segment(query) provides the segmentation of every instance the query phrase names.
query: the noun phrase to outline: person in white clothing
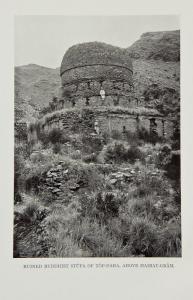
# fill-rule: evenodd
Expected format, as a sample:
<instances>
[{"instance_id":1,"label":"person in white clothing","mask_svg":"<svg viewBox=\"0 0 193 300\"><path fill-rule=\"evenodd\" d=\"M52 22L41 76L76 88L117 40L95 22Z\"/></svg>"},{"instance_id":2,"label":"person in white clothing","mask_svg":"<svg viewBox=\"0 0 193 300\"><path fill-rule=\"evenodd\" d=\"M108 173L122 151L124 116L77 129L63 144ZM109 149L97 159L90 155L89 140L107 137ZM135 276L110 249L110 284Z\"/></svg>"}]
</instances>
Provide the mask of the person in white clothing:
<instances>
[{"instance_id":1,"label":"person in white clothing","mask_svg":"<svg viewBox=\"0 0 193 300\"><path fill-rule=\"evenodd\" d=\"M103 101L105 100L105 92L101 87L100 94Z\"/></svg>"}]
</instances>

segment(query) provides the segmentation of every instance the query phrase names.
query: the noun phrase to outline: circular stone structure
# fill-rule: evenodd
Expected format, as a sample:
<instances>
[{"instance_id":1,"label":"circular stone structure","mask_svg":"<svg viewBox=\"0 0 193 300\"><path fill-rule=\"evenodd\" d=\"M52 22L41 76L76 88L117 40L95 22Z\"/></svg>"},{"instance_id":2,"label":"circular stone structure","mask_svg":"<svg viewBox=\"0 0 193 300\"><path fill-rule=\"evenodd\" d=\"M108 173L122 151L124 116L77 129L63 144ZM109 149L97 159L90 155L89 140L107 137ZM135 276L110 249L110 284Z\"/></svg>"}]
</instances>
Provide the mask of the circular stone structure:
<instances>
[{"instance_id":1,"label":"circular stone structure","mask_svg":"<svg viewBox=\"0 0 193 300\"><path fill-rule=\"evenodd\" d=\"M96 104L97 101L96 96L99 102L101 88L103 89L107 98L110 97L114 104L119 105L120 97L130 97L133 91L133 71L132 62L127 50L100 42L88 42L90 43L77 44L68 49L64 56L61 64L60 73L62 85L62 94L64 98L69 98L73 99L74 103L82 98L87 98L87 101L85 105L89 105L89 100ZM96 98L89 99L94 96Z\"/></svg>"}]
</instances>

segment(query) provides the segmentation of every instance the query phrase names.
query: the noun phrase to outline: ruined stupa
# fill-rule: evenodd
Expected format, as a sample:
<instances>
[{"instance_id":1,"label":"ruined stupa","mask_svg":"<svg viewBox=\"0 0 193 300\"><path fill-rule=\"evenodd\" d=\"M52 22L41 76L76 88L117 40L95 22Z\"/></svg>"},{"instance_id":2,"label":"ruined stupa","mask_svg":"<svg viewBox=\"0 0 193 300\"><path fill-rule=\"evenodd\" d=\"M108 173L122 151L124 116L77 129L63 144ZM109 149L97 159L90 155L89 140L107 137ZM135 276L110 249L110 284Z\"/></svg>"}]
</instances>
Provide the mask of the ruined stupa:
<instances>
[{"instance_id":1,"label":"ruined stupa","mask_svg":"<svg viewBox=\"0 0 193 300\"><path fill-rule=\"evenodd\" d=\"M133 98L133 77L132 79L133 71L132 62L126 50L103 43L97 42L91 42L75 45L68 49L63 58L61 65L60 71L62 86L62 95L66 100L71 99L75 102L74 105L79 106L89 105L93 106L104 105L120 105L121 100L125 105L129 105ZM101 101L100 93L101 89L105 91L105 101Z\"/></svg>"},{"instance_id":2,"label":"ruined stupa","mask_svg":"<svg viewBox=\"0 0 193 300\"><path fill-rule=\"evenodd\" d=\"M54 109L56 112L53 111L45 116L40 121L40 127L44 130L49 130L55 127L62 129L68 134L73 133L101 134L106 133L111 134L113 130L117 131L121 134L127 131L133 132L137 132L142 128L153 134L157 134L160 136L170 136L172 133L172 122L164 117L157 111L153 109L148 109L140 99L135 98L134 94L132 61L126 49L124 49L103 43L97 42L89 42L75 45L69 48L64 55L60 68L61 86L59 99L54 104Z\"/></svg>"}]
</instances>

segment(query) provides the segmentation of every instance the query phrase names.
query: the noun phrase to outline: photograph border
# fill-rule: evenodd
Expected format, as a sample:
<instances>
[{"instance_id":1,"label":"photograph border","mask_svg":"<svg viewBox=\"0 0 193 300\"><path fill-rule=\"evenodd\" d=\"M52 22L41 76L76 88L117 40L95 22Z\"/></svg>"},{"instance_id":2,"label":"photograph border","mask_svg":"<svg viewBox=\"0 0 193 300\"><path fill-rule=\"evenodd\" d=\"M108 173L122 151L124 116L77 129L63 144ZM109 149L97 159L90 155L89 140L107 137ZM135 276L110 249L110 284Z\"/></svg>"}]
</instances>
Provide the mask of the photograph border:
<instances>
[{"instance_id":1,"label":"photograph border","mask_svg":"<svg viewBox=\"0 0 193 300\"><path fill-rule=\"evenodd\" d=\"M191 192L193 173L192 162L193 144L191 137L193 103L190 99L193 95L193 89L192 85L193 71L190 67L193 63L192 55L193 51L192 39L193 15L187 2L173 1L162 1L156 9L154 0L141 5L144 10L137 9L136 4L124 3L122 14L159 14L179 14L181 19L181 97L181 131L182 135L181 142L182 158L181 162L182 188L182 258L65 258L59 259L43 258L27 259L12 259L13 213L13 143L14 137L13 118L14 114L13 109L13 70L14 63L13 56L14 50L13 19L15 14L62 14L65 10L73 15L78 13L78 7L63 2L62 9L58 8L56 3L52 4L48 1L35 1L28 7L21 1L17 1L14 6L8 1L5 8L4 15L1 20L1 28L4 45L2 54L3 58L1 74L1 80L3 85L2 100L2 105L4 112L1 117L1 135L4 142L0 154L3 173L1 171L2 193L1 210L2 214L1 219L3 223L0 235L3 241L1 260L1 270L4 276L2 293L6 299L20 299L24 298L31 299L35 297L39 299L60 299L65 296L73 299L100 298L104 299L110 296L113 299L130 296L132 300L144 298L156 299L190 299L193 291L191 281L193 273L191 265L193 261L192 254L193 246L192 231L193 225L191 213L193 209L193 204L191 200ZM87 268L75 267L67 270L62 268L24 268L24 265L59 264L77 264L108 263L118 264L116 263L136 264L136 259L139 264L143 263L160 264L173 264L174 268L127 268L123 269L111 268ZM107 6L103 4L102 14L120 14L120 3L117 3L118 7L109 7L109 1ZM86 6L82 5L80 13L89 14L94 14L84 8L90 6L86 0ZM96 15L101 13L99 1L92 9Z\"/></svg>"}]
</instances>

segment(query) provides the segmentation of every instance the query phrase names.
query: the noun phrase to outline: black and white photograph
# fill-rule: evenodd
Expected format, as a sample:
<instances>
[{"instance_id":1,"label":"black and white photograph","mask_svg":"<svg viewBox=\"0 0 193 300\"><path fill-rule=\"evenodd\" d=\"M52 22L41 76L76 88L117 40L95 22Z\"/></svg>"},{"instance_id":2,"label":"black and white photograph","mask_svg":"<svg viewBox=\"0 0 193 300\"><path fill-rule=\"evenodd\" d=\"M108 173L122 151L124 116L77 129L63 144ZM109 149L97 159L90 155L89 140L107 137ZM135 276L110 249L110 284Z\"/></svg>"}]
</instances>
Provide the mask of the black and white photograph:
<instances>
[{"instance_id":1,"label":"black and white photograph","mask_svg":"<svg viewBox=\"0 0 193 300\"><path fill-rule=\"evenodd\" d=\"M161 15L74 16L60 15L16 15L14 23L14 161L13 238L13 258L116 258L151 258L182 257L181 228L181 196L180 89L180 17L176 15Z\"/></svg>"}]
</instances>

